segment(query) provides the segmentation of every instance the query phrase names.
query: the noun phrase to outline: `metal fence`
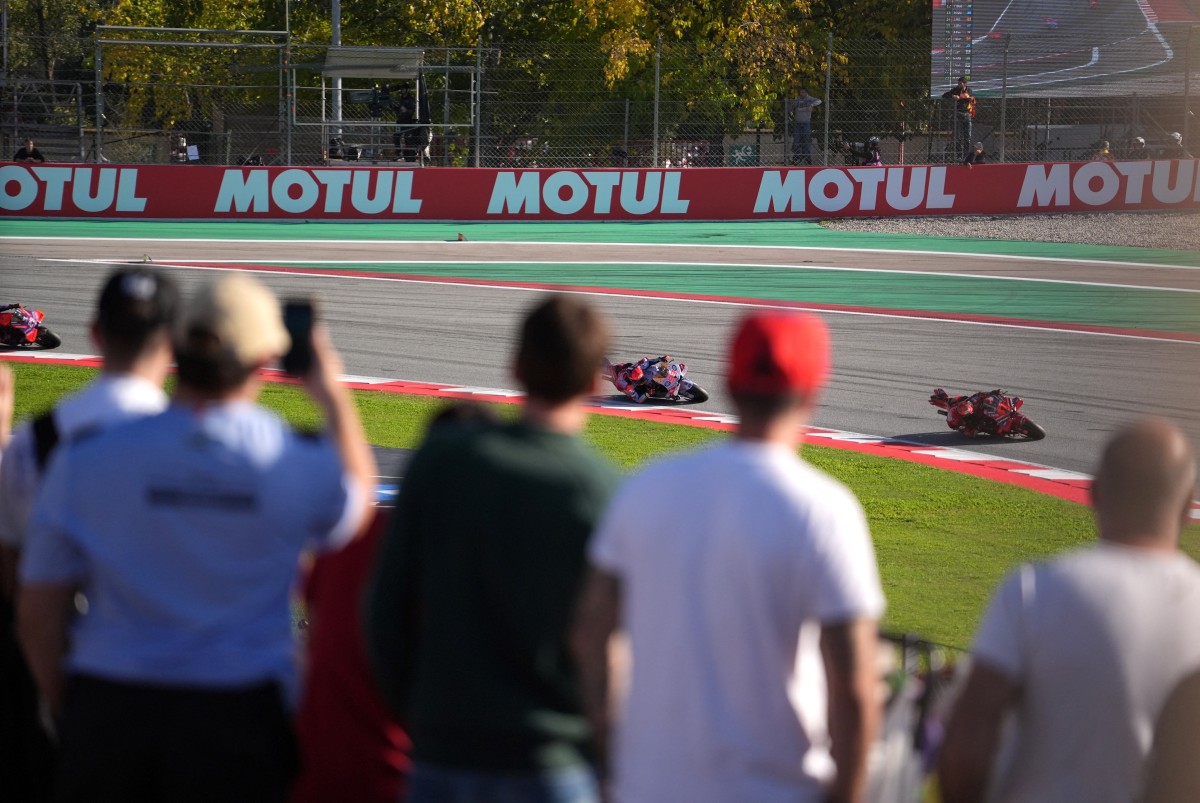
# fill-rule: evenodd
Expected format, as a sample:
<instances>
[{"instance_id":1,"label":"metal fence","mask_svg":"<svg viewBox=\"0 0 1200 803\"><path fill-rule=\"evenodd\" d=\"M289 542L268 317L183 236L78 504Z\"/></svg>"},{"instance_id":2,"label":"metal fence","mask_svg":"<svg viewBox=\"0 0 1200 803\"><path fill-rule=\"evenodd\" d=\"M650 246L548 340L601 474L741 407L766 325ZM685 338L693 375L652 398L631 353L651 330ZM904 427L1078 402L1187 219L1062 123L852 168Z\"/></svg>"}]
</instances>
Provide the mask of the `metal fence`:
<instances>
[{"instance_id":1,"label":"metal fence","mask_svg":"<svg viewBox=\"0 0 1200 803\"><path fill-rule=\"evenodd\" d=\"M822 62L800 65L765 95L743 89L736 69L719 52L704 44L660 43L634 60L620 80L608 80L608 56L595 44L512 43L478 48L423 48L415 56L419 82L387 73L331 79L328 45L294 42L286 32L102 28L85 45L92 58L92 80L69 82L38 81L11 75L0 84L0 147L13 151L30 135L50 159L82 162L241 164L322 164L331 160L495 167L687 167L794 164L794 122L785 105L799 83L822 102L811 114L814 164L854 163L851 145L878 136L885 164L957 162L971 142L982 141L990 161L1088 159L1106 139L1117 155L1167 154L1173 131L1188 139L1196 133L1195 73L1200 67L1200 29L1192 25L1169 34L1172 58L1149 74L1107 81L1104 94L1047 87L1028 78L1034 45L1008 35L984 67L977 50L978 101L968 134L943 86L929 87L942 68L927 42L867 42L830 36ZM421 95L420 126L401 124L398 99L406 87ZM1131 152L1136 136L1146 140L1147 151Z\"/></svg>"}]
</instances>

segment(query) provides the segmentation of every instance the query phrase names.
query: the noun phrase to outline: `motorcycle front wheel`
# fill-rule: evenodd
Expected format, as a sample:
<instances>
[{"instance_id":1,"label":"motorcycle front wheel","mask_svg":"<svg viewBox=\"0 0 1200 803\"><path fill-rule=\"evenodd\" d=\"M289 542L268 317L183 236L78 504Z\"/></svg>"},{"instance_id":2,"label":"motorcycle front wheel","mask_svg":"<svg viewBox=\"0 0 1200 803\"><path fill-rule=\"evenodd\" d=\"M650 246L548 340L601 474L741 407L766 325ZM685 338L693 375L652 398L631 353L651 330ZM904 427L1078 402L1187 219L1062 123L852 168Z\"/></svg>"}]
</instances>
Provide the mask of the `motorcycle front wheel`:
<instances>
[{"instance_id":1,"label":"motorcycle front wheel","mask_svg":"<svg viewBox=\"0 0 1200 803\"><path fill-rule=\"evenodd\" d=\"M33 347L44 349L54 349L61 345L61 339L45 326L38 326L37 338Z\"/></svg>"},{"instance_id":2,"label":"motorcycle front wheel","mask_svg":"<svg viewBox=\"0 0 1200 803\"><path fill-rule=\"evenodd\" d=\"M1033 441L1044 439L1047 433L1042 427L1031 420L1026 418L1017 426L1011 431L1017 437Z\"/></svg>"},{"instance_id":3,"label":"motorcycle front wheel","mask_svg":"<svg viewBox=\"0 0 1200 803\"><path fill-rule=\"evenodd\" d=\"M680 394L679 399L681 403L687 403L696 404L708 401L710 394L698 385L693 384L688 390Z\"/></svg>"}]
</instances>

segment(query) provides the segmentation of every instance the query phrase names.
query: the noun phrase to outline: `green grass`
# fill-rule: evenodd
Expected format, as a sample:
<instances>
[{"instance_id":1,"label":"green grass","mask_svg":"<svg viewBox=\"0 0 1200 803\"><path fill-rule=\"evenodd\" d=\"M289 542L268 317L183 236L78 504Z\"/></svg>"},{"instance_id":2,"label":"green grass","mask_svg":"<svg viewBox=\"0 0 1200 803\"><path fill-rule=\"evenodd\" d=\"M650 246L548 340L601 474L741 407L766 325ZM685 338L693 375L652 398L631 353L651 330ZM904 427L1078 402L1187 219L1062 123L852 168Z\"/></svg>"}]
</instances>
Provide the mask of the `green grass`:
<instances>
[{"instance_id":1,"label":"green grass","mask_svg":"<svg viewBox=\"0 0 1200 803\"><path fill-rule=\"evenodd\" d=\"M965 649L993 586L1016 563L1057 553L1092 540L1092 522L1086 507L1020 488L904 461L807 444L804 457L854 489L867 512L889 606L884 628L916 634L933 641ZM713 430L608 416L591 416L585 435L597 448L628 470L660 454L695 447L727 435ZM357 390L355 395L371 443L406 449L418 445L430 417L447 402L442 399ZM94 376L94 370L74 367L13 364L17 377L17 415L19 419L48 408L61 395ZM298 427L311 428L320 424L320 413L298 388L267 384L260 399ZM1192 525L1184 535L1184 551L1200 559L1200 526ZM515 415L516 405L497 404L502 415Z\"/></svg>"}]
</instances>

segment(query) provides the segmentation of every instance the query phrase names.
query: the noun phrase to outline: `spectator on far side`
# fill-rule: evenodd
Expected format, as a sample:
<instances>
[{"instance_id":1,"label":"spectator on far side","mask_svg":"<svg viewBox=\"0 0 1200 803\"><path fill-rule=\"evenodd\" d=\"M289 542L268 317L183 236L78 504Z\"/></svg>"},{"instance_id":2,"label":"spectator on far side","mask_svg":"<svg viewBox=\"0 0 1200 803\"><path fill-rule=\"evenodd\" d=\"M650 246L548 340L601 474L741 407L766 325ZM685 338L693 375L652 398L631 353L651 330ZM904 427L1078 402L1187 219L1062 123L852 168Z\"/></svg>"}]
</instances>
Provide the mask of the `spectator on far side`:
<instances>
[{"instance_id":1,"label":"spectator on far side","mask_svg":"<svg viewBox=\"0 0 1200 803\"><path fill-rule=\"evenodd\" d=\"M982 164L986 163L986 155L984 151L984 146L982 142L976 142L972 150L967 155L964 164L968 166L972 166L976 164Z\"/></svg>"},{"instance_id":2,"label":"spectator on far side","mask_svg":"<svg viewBox=\"0 0 1200 803\"><path fill-rule=\"evenodd\" d=\"M829 369L829 335L815 316L763 313L744 319L733 342L727 383L740 420L735 438L711 448L661 462L632 477L618 492L589 547L590 568L571 641L582 670L588 712L604 743L616 743L611 769L614 798L628 803L757 801L861 801L865 798L868 751L881 720L877 623L885 604L863 509L848 489L799 458L796 451ZM626 685L609 674L613 634L628 635L632 658L628 697L611 723L609 689Z\"/></svg>"},{"instance_id":3,"label":"spectator on far side","mask_svg":"<svg viewBox=\"0 0 1200 803\"><path fill-rule=\"evenodd\" d=\"M179 381L169 409L73 443L53 459L32 514L29 538L20 568L18 631L38 687L62 723L57 799L283 801L297 768L288 708L295 691L290 595L300 553L310 545L338 547L359 531L376 467L349 392L337 382L342 363L322 327L313 331L313 365L303 384L326 417L327 437L300 436L275 414L255 404L261 386L260 369L275 362L290 346L278 300L264 285L244 274L228 273L202 286L186 304L173 333ZM76 616L72 602L78 592L89 602L86 616Z\"/></svg>"},{"instance_id":4,"label":"spectator on far side","mask_svg":"<svg viewBox=\"0 0 1200 803\"><path fill-rule=\"evenodd\" d=\"M518 422L468 424L431 430L406 472L390 531L381 548L366 600L368 647L379 684L414 741L414 764L408 787L409 802L456 800L544 801L590 803L600 798L591 764L593 743L579 694L578 677L567 648L567 630L584 567L586 544L619 475L577 437L587 420L583 400L595 392L608 340L607 326L591 307L572 296L551 296L526 315L520 333L513 374L527 392Z\"/></svg>"},{"instance_id":5,"label":"spectator on far side","mask_svg":"<svg viewBox=\"0 0 1200 803\"><path fill-rule=\"evenodd\" d=\"M44 162L46 161L42 153L36 148L32 138L27 138L24 143L23 147L18 150L13 157L13 161L20 162Z\"/></svg>"},{"instance_id":6,"label":"spectator on far side","mask_svg":"<svg viewBox=\"0 0 1200 803\"><path fill-rule=\"evenodd\" d=\"M999 587L976 634L971 669L949 723L938 768L944 803L984 800L1025 802L1080 800L1098 803L1134 801L1140 791L1155 722L1169 694L1184 677L1200 668L1200 567L1177 550L1180 533L1187 521L1196 476L1195 453L1180 429L1164 421L1151 418L1120 431L1107 444L1091 489L1099 542L1045 563L1020 567ZM1000 763L1002 726L1010 713L1015 716L1017 738L1007 762Z\"/></svg>"}]
</instances>

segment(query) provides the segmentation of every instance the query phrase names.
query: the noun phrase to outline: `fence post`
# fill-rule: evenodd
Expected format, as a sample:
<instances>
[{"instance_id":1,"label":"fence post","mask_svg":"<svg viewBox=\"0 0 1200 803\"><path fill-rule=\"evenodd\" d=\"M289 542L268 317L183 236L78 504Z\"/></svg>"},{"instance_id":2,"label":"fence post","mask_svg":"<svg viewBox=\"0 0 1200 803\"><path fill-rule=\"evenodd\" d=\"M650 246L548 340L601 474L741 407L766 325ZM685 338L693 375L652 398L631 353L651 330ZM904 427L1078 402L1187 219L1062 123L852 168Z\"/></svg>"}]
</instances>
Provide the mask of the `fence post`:
<instances>
[{"instance_id":1,"label":"fence post","mask_svg":"<svg viewBox=\"0 0 1200 803\"><path fill-rule=\"evenodd\" d=\"M1000 126L1000 144L999 161L1003 163L1006 159L1007 105L1009 51L1011 40L1011 34L1006 34L1005 39L1003 57L1002 84Z\"/></svg>"},{"instance_id":2,"label":"fence post","mask_svg":"<svg viewBox=\"0 0 1200 803\"><path fill-rule=\"evenodd\" d=\"M1191 152L1196 153L1196 151L1192 146L1189 136L1189 123L1191 115L1190 91L1191 57L1194 34L1197 26L1189 26L1186 42L1185 51L1183 99L1183 109L1182 134L1184 147L1191 149Z\"/></svg>"},{"instance_id":3,"label":"fence post","mask_svg":"<svg viewBox=\"0 0 1200 803\"><path fill-rule=\"evenodd\" d=\"M95 69L94 73L95 93L95 113L94 154L94 161L99 164L102 160L102 132L104 117L103 95L101 73L102 75L102 44L98 33L96 37Z\"/></svg>"},{"instance_id":4,"label":"fence post","mask_svg":"<svg viewBox=\"0 0 1200 803\"><path fill-rule=\"evenodd\" d=\"M627 167L629 163L629 138L630 128L631 100L625 97L624 104L624 119L623 142L623 153L625 154L621 167Z\"/></svg>"},{"instance_id":5,"label":"fence post","mask_svg":"<svg viewBox=\"0 0 1200 803\"><path fill-rule=\"evenodd\" d=\"M653 121L653 157L652 166L656 168L659 166L659 131L660 97L661 57L662 36L660 32L657 39L655 55L655 75Z\"/></svg>"},{"instance_id":6,"label":"fence post","mask_svg":"<svg viewBox=\"0 0 1200 803\"><path fill-rule=\"evenodd\" d=\"M477 42L476 63L476 69L474 79L474 90L472 94L474 133L474 166L478 168L481 164L481 153L482 147L481 138L482 98L482 54L483 50L481 37Z\"/></svg>"},{"instance_id":7,"label":"fence post","mask_svg":"<svg viewBox=\"0 0 1200 803\"><path fill-rule=\"evenodd\" d=\"M78 153L79 161L82 162L86 159L84 108L82 84L75 84L76 114L78 134Z\"/></svg>"},{"instance_id":8,"label":"fence post","mask_svg":"<svg viewBox=\"0 0 1200 803\"><path fill-rule=\"evenodd\" d=\"M824 103L825 108L824 121L823 151L822 162L825 167L829 165L829 147L831 104L830 96L831 92L831 71L833 40L833 34L829 33L827 39Z\"/></svg>"}]
</instances>

